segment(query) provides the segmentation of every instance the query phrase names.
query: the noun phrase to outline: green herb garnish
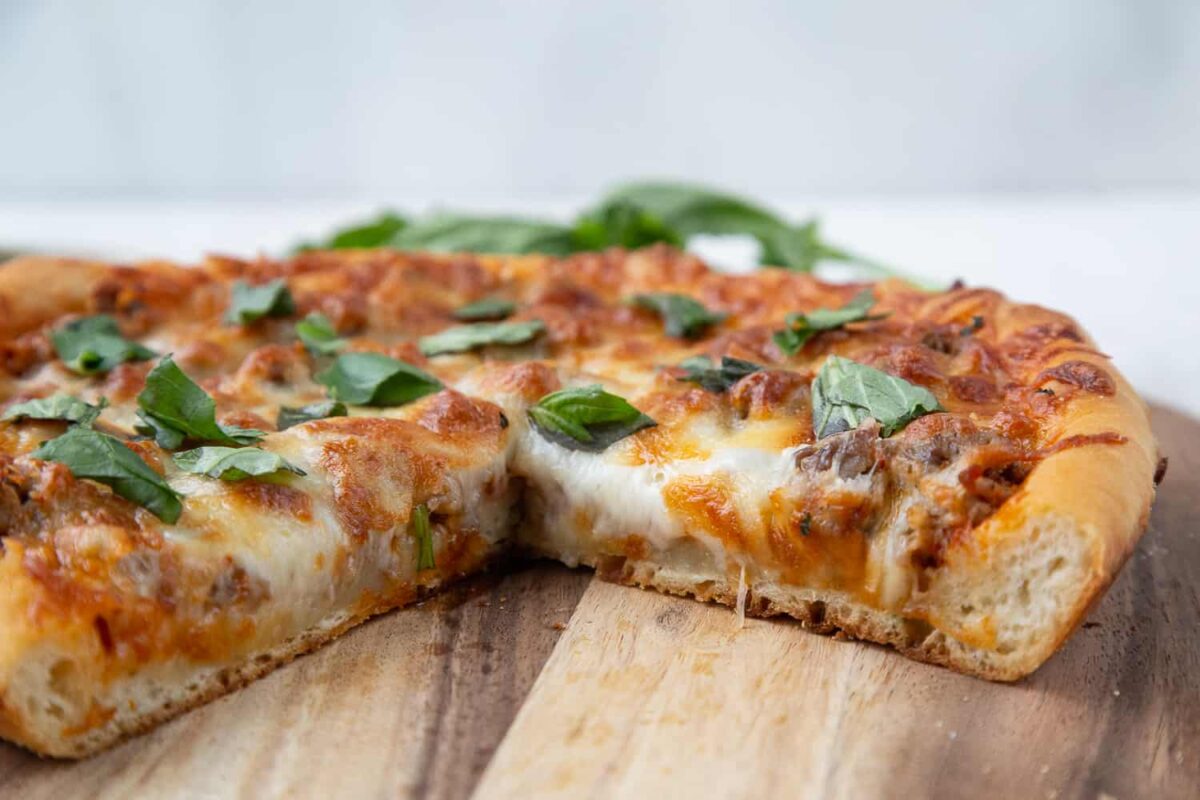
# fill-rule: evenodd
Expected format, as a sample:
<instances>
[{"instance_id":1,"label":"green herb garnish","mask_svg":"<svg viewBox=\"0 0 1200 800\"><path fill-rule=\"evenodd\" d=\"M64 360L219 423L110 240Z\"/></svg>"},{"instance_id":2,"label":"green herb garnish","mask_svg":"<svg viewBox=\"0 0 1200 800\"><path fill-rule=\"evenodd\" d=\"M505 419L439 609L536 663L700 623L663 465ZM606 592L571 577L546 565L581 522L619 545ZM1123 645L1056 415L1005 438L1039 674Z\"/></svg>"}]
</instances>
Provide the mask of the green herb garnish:
<instances>
[{"instance_id":1,"label":"green herb garnish","mask_svg":"<svg viewBox=\"0 0 1200 800\"><path fill-rule=\"evenodd\" d=\"M412 520L413 534L417 547L417 571L435 569L434 545L430 522L430 513L428 507L424 504L420 504L413 509Z\"/></svg>"},{"instance_id":2,"label":"green herb garnish","mask_svg":"<svg viewBox=\"0 0 1200 800\"><path fill-rule=\"evenodd\" d=\"M283 317L295 313L295 305L285 280L281 278L254 287L243 281L237 281L233 284L230 303L224 320L229 324L244 325L265 317Z\"/></svg>"},{"instance_id":3,"label":"green herb garnish","mask_svg":"<svg viewBox=\"0 0 1200 800\"><path fill-rule=\"evenodd\" d=\"M58 356L70 370L80 374L89 375L106 372L124 362L148 360L156 355L153 351L137 343L125 339L121 334L116 320L110 315L103 314L76 319L65 324L51 332L51 340Z\"/></svg>"},{"instance_id":4,"label":"green herb garnish","mask_svg":"<svg viewBox=\"0 0 1200 800\"><path fill-rule=\"evenodd\" d=\"M328 400L297 407L281 407L278 413L277 422L277 429L281 431L306 422L326 418L347 416L347 408L344 403L334 400Z\"/></svg>"},{"instance_id":5,"label":"green herb garnish","mask_svg":"<svg viewBox=\"0 0 1200 800\"><path fill-rule=\"evenodd\" d=\"M50 397L30 400L13 404L4 412L3 419L20 421L25 419L46 420L58 420L77 424L83 427L90 427L108 405L107 398L101 398L97 405L92 405L74 396L59 394Z\"/></svg>"},{"instance_id":6,"label":"green herb garnish","mask_svg":"<svg viewBox=\"0 0 1200 800\"><path fill-rule=\"evenodd\" d=\"M138 415L144 423L137 429L142 433L153 436L158 444L165 449L177 449L187 440L211 442L228 445L246 445L255 443L265 435L265 431L218 424L215 417L216 407L213 398L185 374L168 354L147 375L145 387L137 398L139 409Z\"/></svg>"},{"instance_id":7,"label":"green herb garnish","mask_svg":"<svg viewBox=\"0 0 1200 800\"><path fill-rule=\"evenodd\" d=\"M665 332L670 336L691 339L701 336L708 327L718 324L726 318L725 314L710 311L694 299L685 295L670 293L644 293L635 295L631 299L635 305L658 313L663 320Z\"/></svg>"},{"instance_id":8,"label":"green herb garnish","mask_svg":"<svg viewBox=\"0 0 1200 800\"><path fill-rule=\"evenodd\" d=\"M876 302L873 292L869 289L864 289L845 305L838 309L819 308L809 313L792 313L787 316L785 322L786 327L774 334L774 341L788 356L795 355L810 338L821 332L837 329L854 322L871 321L885 318L887 314L870 315L869 311Z\"/></svg>"},{"instance_id":9,"label":"green herb garnish","mask_svg":"<svg viewBox=\"0 0 1200 800\"><path fill-rule=\"evenodd\" d=\"M824 241L816 219L794 224L772 211L734 195L699 186L674 183L652 182L620 186L568 223L510 217L440 214L411 222L389 212L372 221L345 229L316 246L332 249L382 246L396 249L496 253L542 253L559 256L614 247L636 248L658 243L681 247L698 235L743 235L753 237L760 245L760 263L808 273L825 262L844 263L874 274L898 274L892 269Z\"/></svg>"},{"instance_id":10,"label":"green herb garnish","mask_svg":"<svg viewBox=\"0 0 1200 800\"><path fill-rule=\"evenodd\" d=\"M813 429L818 439L832 434L854 429L871 417L880 423L882 436L890 436L918 417L943 410L935 396L926 389L874 368L839 356L830 356L822 366L812 385Z\"/></svg>"},{"instance_id":11,"label":"green herb garnish","mask_svg":"<svg viewBox=\"0 0 1200 800\"><path fill-rule=\"evenodd\" d=\"M749 361L723 356L718 367L706 356L694 356L684 360L678 365L687 372L678 380L697 383L710 392L721 393L726 391L741 379L751 374L763 370L762 366Z\"/></svg>"},{"instance_id":12,"label":"green herb garnish","mask_svg":"<svg viewBox=\"0 0 1200 800\"><path fill-rule=\"evenodd\" d=\"M491 321L502 320L512 315L517 307L515 302L499 298L485 298L460 307L453 312L454 318L464 321Z\"/></svg>"},{"instance_id":13,"label":"green herb garnish","mask_svg":"<svg viewBox=\"0 0 1200 800\"><path fill-rule=\"evenodd\" d=\"M546 395L526 412L537 431L551 441L571 449L599 452L617 441L658 423L619 396L609 393L598 384L579 388L565 389Z\"/></svg>"},{"instance_id":14,"label":"green herb garnish","mask_svg":"<svg viewBox=\"0 0 1200 800\"><path fill-rule=\"evenodd\" d=\"M277 454L255 447L230 448L226 447L202 447L174 454L172 458L176 466L185 472L205 475L227 481L238 481L253 477L267 476L282 472L289 472L300 476L306 473Z\"/></svg>"},{"instance_id":15,"label":"green herb garnish","mask_svg":"<svg viewBox=\"0 0 1200 800\"><path fill-rule=\"evenodd\" d=\"M482 322L453 327L428 336L422 337L419 341L420 351L427 357L445 354L464 352L490 345L513 345L522 344L532 340L545 331L545 325L539 320L514 322Z\"/></svg>"},{"instance_id":16,"label":"green herb garnish","mask_svg":"<svg viewBox=\"0 0 1200 800\"><path fill-rule=\"evenodd\" d=\"M73 426L60 436L45 442L31 454L33 458L60 463L67 467L75 477L92 480L107 485L118 495L145 508L167 523L175 523L182 511L181 495L173 490L160 475L147 465L141 457L118 439L86 427Z\"/></svg>"},{"instance_id":17,"label":"green herb garnish","mask_svg":"<svg viewBox=\"0 0 1200 800\"><path fill-rule=\"evenodd\" d=\"M356 224L341 230L323 243L304 243L296 249L301 252L317 249L361 249L388 246L398 233L406 227L408 220L390 211L385 211L375 218L362 224Z\"/></svg>"},{"instance_id":18,"label":"green herb garnish","mask_svg":"<svg viewBox=\"0 0 1200 800\"><path fill-rule=\"evenodd\" d=\"M358 352L340 354L331 367L315 376L316 381L328 387L332 398L351 404L374 406L399 406L440 390L443 386L437 378L408 363L377 353Z\"/></svg>"},{"instance_id":19,"label":"green herb garnish","mask_svg":"<svg viewBox=\"0 0 1200 800\"><path fill-rule=\"evenodd\" d=\"M310 352L317 355L333 355L345 345L345 340L339 337L332 323L325 315L318 312L312 312L294 326L299 339Z\"/></svg>"}]
</instances>

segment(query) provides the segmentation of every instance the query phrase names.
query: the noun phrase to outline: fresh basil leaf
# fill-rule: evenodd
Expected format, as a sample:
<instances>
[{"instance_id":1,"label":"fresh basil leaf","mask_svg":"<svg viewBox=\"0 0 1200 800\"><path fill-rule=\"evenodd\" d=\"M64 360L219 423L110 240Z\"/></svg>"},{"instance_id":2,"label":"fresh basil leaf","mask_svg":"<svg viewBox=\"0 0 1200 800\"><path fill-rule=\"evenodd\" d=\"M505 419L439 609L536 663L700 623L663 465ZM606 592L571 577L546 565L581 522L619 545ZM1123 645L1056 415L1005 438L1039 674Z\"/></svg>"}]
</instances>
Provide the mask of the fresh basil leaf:
<instances>
[{"instance_id":1,"label":"fresh basil leaf","mask_svg":"<svg viewBox=\"0 0 1200 800\"><path fill-rule=\"evenodd\" d=\"M344 403L333 400L329 400L298 407L281 407L278 413L277 422L277 429L281 431L306 422L325 418L347 416L348 412Z\"/></svg>"},{"instance_id":2,"label":"fresh basil leaf","mask_svg":"<svg viewBox=\"0 0 1200 800\"><path fill-rule=\"evenodd\" d=\"M144 425L138 431L154 435L157 443L165 449L177 449L187 439L231 445L245 445L255 443L266 434L262 431L218 424L215 417L216 408L213 399L184 373L168 354L147 375L145 387L136 399Z\"/></svg>"},{"instance_id":3,"label":"fresh basil leaf","mask_svg":"<svg viewBox=\"0 0 1200 800\"><path fill-rule=\"evenodd\" d=\"M312 312L295 325L296 334L300 340L310 352L319 355L330 355L336 352L345 345L345 340L339 337L332 323L325 315L318 312Z\"/></svg>"},{"instance_id":4,"label":"fresh basil leaf","mask_svg":"<svg viewBox=\"0 0 1200 800\"><path fill-rule=\"evenodd\" d=\"M657 423L622 398L606 391L599 385L560 390L545 396L526 412L537 431L551 441L571 449L599 452L617 441Z\"/></svg>"},{"instance_id":5,"label":"fresh basil leaf","mask_svg":"<svg viewBox=\"0 0 1200 800\"><path fill-rule=\"evenodd\" d=\"M490 345L516 345L529 342L545 331L545 325L539 319L515 322L482 322L453 327L421 338L418 344L423 355L430 357L445 354L464 352Z\"/></svg>"},{"instance_id":6,"label":"fresh basil leaf","mask_svg":"<svg viewBox=\"0 0 1200 800\"><path fill-rule=\"evenodd\" d=\"M328 387L333 398L350 404L373 406L399 406L440 390L443 386L437 378L408 363L378 353L357 352L341 354L329 368L315 376L316 381Z\"/></svg>"},{"instance_id":7,"label":"fresh basil leaf","mask_svg":"<svg viewBox=\"0 0 1200 800\"><path fill-rule=\"evenodd\" d=\"M372 220L346 227L337 231L329 238L320 242L303 244L296 248L299 251L322 249L363 249L380 247L389 245L392 240L407 224L406 220L393 212L385 211Z\"/></svg>"},{"instance_id":8,"label":"fresh basil leaf","mask_svg":"<svg viewBox=\"0 0 1200 800\"><path fill-rule=\"evenodd\" d=\"M634 249L661 242L680 247L684 245L684 237L655 214L636 204L619 199L603 204L594 210L583 214L577 218L571 232L572 248L577 251L593 251L616 247Z\"/></svg>"},{"instance_id":9,"label":"fresh basil leaf","mask_svg":"<svg viewBox=\"0 0 1200 800\"><path fill-rule=\"evenodd\" d=\"M943 410L935 396L926 389L874 368L839 356L830 356L822 366L812 385L813 429L818 440L828 435L854 429L871 417L880 423L882 436L890 436L918 417Z\"/></svg>"},{"instance_id":10,"label":"fresh basil leaf","mask_svg":"<svg viewBox=\"0 0 1200 800\"><path fill-rule=\"evenodd\" d=\"M77 373L87 375L106 372L127 361L142 361L152 358L156 355L152 350L122 337L116 320L111 316L103 314L72 320L51 332L51 340L58 356L68 368Z\"/></svg>"},{"instance_id":11,"label":"fresh basil leaf","mask_svg":"<svg viewBox=\"0 0 1200 800\"><path fill-rule=\"evenodd\" d=\"M75 477L96 481L111 487L116 494L145 508L167 523L175 523L182 512L181 496L136 453L118 439L86 427L73 426L61 436L43 443L32 454L33 458L60 463L66 466Z\"/></svg>"},{"instance_id":12,"label":"fresh basil leaf","mask_svg":"<svg viewBox=\"0 0 1200 800\"><path fill-rule=\"evenodd\" d=\"M693 356L681 362L679 366L687 372L679 380L697 383L710 392L719 393L725 392L741 379L749 375L762 370L762 366L749 361L723 356L719 366L714 366L712 361L706 356Z\"/></svg>"},{"instance_id":13,"label":"fresh basil leaf","mask_svg":"<svg viewBox=\"0 0 1200 800\"><path fill-rule=\"evenodd\" d=\"M879 275L900 274L896 270L828 243L821 237L819 222L814 219L795 225L774 212L735 195L700 186L665 182L646 182L623 186L609 193L601 203L601 208L622 202L655 216L667 227L677 232L685 239L700 234L729 235L747 235L756 239L761 247L760 264L811 273L820 263L827 261L846 263Z\"/></svg>"},{"instance_id":14,"label":"fresh basil leaf","mask_svg":"<svg viewBox=\"0 0 1200 800\"><path fill-rule=\"evenodd\" d=\"M413 533L417 546L417 570L422 571L436 568L433 539L430 523L430 513L428 508L424 503L414 507L412 517Z\"/></svg>"},{"instance_id":15,"label":"fresh basil leaf","mask_svg":"<svg viewBox=\"0 0 1200 800\"><path fill-rule=\"evenodd\" d=\"M281 278L254 287L243 281L236 281L232 288L230 304L225 316L227 324L244 325L265 317L279 317L291 315L295 312L295 305L285 280Z\"/></svg>"},{"instance_id":16,"label":"fresh basil leaf","mask_svg":"<svg viewBox=\"0 0 1200 800\"><path fill-rule=\"evenodd\" d=\"M58 394L47 398L35 399L14 404L5 411L2 419L19 421L25 419L48 420L59 420L77 424L83 427L90 427L108 405L107 399L102 397L97 405L91 405L76 397L69 395Z\"/></svg>"},{"instance_id":17,"label":"fresh basil leaf","mask_svg":"<svg viewBox=\"0 0 1200 800\"><path fill-rule=\"evenodd\" d=\"M255 447L232 448L228 447L202 447L174 454L172 458L176 466L185 472L202 475L227 481L238 481L253 477L269 476L279 472L288 472L298 475L306 475L304 471L277 454Z\"/></svg>"},{"instance_id":18,"label":"fresh basil leaf","mask_svg":"<svg viewBox=\"0 0 1200 800\"><path fill-rule=\"evenodd\" d=\"M820 332L836 329L855 322L870 321L886 318L887 314L870 315L869 311L876 302L873 292L869 289L864 289L845 305L838 309L819 308L811 312L789 314L785 321L785 328L776 332L773 339L783 352L790 356L796 354L808 340Z\"/></svg>"},{"instance_id":19,"label":"fresh basil leaf","mask_svg":"<svg viewBox=\"0 0 1200 800\"><path fill-rule=\"evenodd\" d=\"M452 313L455 318L464 321L489 321L502 320L512 315L517 307L515 302L499 298L485 298L460 307Z\"/></svg>"},{"instance_id":20,"label":"fresh basil leaf","mask_svg":"<svg viewBox=\"0 0 1200 800\"><path fill-rule=\"evenodd\" d=\"M505 253L545 253L553 255L566 255L572 251L569 228L560 224L509 217L482 217L442 214L410 224L393 237L389 245L402 250L419 250L453 252Z\"/></svg>"},{"instance_id":21,"label":"fresh basil leaf","mask_svg":"<svg viewBox=\"0 0 1200 800\"><path fill-rule=\"evenodd\" d=\"M689 339L700 337L708 327L719 323L725 319L727 315L710 311L693 298L679 294L660 292L633 295L632 302L637 306L654 311L662 317L666 333L671 336Z\"/></svg>"}]
</instances>

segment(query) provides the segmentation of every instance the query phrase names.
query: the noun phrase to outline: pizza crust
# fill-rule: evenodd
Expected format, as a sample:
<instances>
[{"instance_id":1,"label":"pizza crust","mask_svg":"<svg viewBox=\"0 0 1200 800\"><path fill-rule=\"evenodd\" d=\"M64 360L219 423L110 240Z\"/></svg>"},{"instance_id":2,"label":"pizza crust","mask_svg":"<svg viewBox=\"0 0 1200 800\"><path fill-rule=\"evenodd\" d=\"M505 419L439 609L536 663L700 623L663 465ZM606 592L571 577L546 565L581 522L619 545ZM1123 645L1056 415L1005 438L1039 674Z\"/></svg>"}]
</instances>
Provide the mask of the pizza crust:
<instances>
[{"instance_id":1,"label":"pizza crust","mask_svg":"<svg viewBox=\"0 0 1200 800\"><path fill-rule=\"evenodd\" d=\"M1069 361L1085 361L1103 369L1113 380L1115 391L1107 396L1080 393L1055 419L1054 439L1114 433L1126 438L1122 444L1084 444L1052 453L1038 463L1019 490L969 536L953 542L929 586L913 595L902 610L880 610L841 592L802 588L759 577L752 578L745 601L745 612L757 616L787 615L818 632L841 635L891 646L913 658L993 680L1016 680L1032 672L1063 643L1118 573L1145 527L1154 493L1153 478L1158 457L1145 406L1122 376L1086 341L1037 365L1040 370ZM111 717L78 734L65 733L53 716L38 715L56 655L32 660L29 682L6 685L0 710L0 735L45 755L74 758L93 753L243 685L330 640L393 603L361 613L335 612L303 633L230 664L196 667L174 662L155 665L120 683ZM9 262L0 272L0 338L14 337L61 315L86 311L93 291L112 267L74 260L26 258ZM735 606L740 585L725 565L688 559L616 559L597 551L548 554L595 567L602 578ZM1060 314L1004 302L995 318L1002 337L1046 320L1062 321ZM488 261L497 274L517 274L545 268L545 258ZM0 640L0 663L15 643ZM15 605L2 611L13 616L23 612Z\"/></svg>"}]
</instances>

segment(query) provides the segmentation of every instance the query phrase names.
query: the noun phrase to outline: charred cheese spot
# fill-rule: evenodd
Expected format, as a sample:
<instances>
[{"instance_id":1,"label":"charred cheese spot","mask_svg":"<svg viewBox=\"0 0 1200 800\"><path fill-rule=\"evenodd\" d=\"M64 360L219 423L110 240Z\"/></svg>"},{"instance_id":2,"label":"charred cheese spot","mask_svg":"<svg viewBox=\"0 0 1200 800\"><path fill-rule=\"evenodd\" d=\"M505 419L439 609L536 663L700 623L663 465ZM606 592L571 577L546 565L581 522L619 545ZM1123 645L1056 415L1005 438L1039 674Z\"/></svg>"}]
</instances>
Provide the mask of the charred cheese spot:
<instances>
[{"instance_id":1,"label":"charred cheese spot","mask_svg":"<svg viewBox=\"0 0 1200 800\"><path fill-rule=\"evenodd\" d=\"M276 514L305 522L311 521L313 517L313 502L311 497L306 491L286 484L260 480L244 480L230 483L226 490L231 502L244 504L257 513Z\"/></svg>"},{"instance_id":2,"label":"charred cheese spot","mask_svg":"<svg viewBox=\"0 0 1200 800\"><path fill-rule=\"evenodd\" d=\"M729 399L731 405L740 418L765 419L788 415L802 415L809 408L808 399L812 375L783 371L766 370L750 374L740 380L730 389Z\"/></svg>"},{"instance_id":3,"label":"charred cheese spot","mask_svg":"<svg viewBox=\"0 0 1200 800\"><path fill-rule=\"evenodd\" d=\"M551 366L543 362L534 361L512 364L492 365L486 373L481 376L481 390L516 395L528 403L532 403L549 394L562 388L562 383L556 370Z\"/></svg>"},{"instance_id":4,"label":"charred cheese spot","mask_svg":"<svg viewBox=\"0 0 1200 800\"><path fill-rule=\"evenodd\" d=\"M447 389L435 394L422 406L420 415L416 420L417 424L435 433L451 439L457 439L465 444L478 441L492 447L498 441L505 426L503 413L499 407L487 401L468 397L456 391Z\"/></svg>"},{"instance_id":5,"label":"charred cheese spot","mask_svg":"<svg viewBox=\"0 0 1200 800\"><path fill-rule=\"evenodd\" d=\"M1041 372L1034 381L1035 386L1040 386L1048 382L1053 381L1079 388L1086 392L1107 396L1115 394L1116 388L1115 383L1109 374L1097 365L1086 361L1070 360Z\"/></svg>"}]
</instances>

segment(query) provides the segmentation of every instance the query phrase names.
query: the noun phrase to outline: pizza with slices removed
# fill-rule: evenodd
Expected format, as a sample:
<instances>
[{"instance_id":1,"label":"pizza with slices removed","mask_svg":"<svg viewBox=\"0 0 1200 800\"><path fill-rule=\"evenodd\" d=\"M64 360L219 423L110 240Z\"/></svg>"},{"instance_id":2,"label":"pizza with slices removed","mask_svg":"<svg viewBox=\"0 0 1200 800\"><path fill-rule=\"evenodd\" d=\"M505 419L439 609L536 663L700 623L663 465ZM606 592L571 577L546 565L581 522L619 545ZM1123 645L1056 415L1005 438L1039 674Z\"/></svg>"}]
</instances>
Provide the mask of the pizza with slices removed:
<instances>
[{"instance_id":1,"label":"pizza with slices removed","mask_svg":"<svg viewBox=\"0 0 1200 800\"><path fill-rule=\"evenodd\" d=\"M526 555L593 567L606 580L727 604L748 615L786 615L817 631L886 644L910 657L988 679L1018 680L1050 658L1113 579L1146 525L1159 460L1144 406L1106 357L1070 317L977 288L924 291L900 281L835 285L779 269L726 275L675 249L659 246L563 257L403 253L385 250L307 252L289 260L213 258L191 268L160 262L128 266L43 258L19 258L0 271L0 735L43 755L86 756L248 682L376 614L414 602L450 582Z\"/></svg>"}]
</instances>

